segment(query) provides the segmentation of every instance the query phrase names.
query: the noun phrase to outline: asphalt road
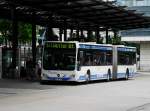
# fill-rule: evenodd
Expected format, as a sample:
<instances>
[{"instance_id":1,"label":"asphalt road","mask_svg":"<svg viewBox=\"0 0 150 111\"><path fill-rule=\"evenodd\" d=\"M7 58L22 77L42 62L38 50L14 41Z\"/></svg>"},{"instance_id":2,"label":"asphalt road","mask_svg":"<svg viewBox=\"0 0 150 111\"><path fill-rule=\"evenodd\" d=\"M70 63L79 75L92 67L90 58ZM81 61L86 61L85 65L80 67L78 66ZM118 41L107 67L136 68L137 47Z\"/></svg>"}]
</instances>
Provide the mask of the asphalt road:
<instances>
[{"instance_id":1,"label":"asphalt road","mask_svg":"<svg viewBox=\"0 0 150 111\"><path fill-rule=\"evenodd\" d=\"M37 82L18 81L12 80L0 80L0 111L150 111L150 73L146 73L142 72L143 73L140 73L134 78L127 81L125 80L106 82L101 81L88 84L74 85L68 85L66 84L62 85L58 84L56 85L52 84L48 85L41 85Z\"/></svg>"}]
</instances>

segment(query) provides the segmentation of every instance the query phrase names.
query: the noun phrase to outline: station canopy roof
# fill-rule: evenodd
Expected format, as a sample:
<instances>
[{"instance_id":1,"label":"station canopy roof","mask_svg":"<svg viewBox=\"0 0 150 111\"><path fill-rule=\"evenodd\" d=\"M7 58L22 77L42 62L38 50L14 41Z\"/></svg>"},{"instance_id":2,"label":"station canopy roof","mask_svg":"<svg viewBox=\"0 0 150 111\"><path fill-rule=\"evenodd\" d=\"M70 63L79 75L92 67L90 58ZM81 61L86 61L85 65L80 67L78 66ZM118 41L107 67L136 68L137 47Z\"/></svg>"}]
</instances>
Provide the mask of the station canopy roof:
<instances>
[{"instance_id":1,"label":"station canopy roof","mask_svg":"<svg viewBox=\"0 0 150 111\"><path fill-rule=\"evenodd\" d=\"M33 22L37 24L45 26L49 24L53 27L62 27L67 26L65 27L70 28L95 29L99 28L103 29L108 28L106 29L122 30L140 28L145 28L150 27L150 20L148 17L144 17L143 14L136 13L136 11L134 10L126 10L126 6L119 6L115 5L115 3L110 1L106 2L102 0L0 0L0 17L3 18L11 19L12 12L12 8L16 10L16 16L15 16L19 21L23 21L32 23ZM67 25L64 24L66 23Z\"/></svg>"}]
</instances>

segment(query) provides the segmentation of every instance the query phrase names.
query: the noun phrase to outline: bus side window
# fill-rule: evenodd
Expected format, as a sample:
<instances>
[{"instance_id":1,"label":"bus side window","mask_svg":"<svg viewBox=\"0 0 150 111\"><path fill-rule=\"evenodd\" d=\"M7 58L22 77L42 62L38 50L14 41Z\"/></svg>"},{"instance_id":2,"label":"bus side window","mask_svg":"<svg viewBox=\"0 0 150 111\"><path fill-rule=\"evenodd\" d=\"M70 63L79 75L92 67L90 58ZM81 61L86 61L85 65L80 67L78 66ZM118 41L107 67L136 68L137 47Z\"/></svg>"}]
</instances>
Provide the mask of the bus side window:
<instances>
[{"instance_id":1,"label":"bus side window","mask_svg":"<svg viewBox=\"0 0 150 111\"><path fill-rule=\"evenodd\" d=\"M128 55L126 58L126 64L129 65L131 64L131 60L130 62Z\"/></svg>"},{"instance_id":2,"label":"bus side window","mask_svg":"<svg viewBox=\"0 0 150 111\"><path fill-rule=\"evenodd\" d=\"M96 52L94 55L93 53L93 65L95 66L99 65L99 56Z\"/></svg>"},{"instance_id":3,"label":"bus side window","mask_svg":"<svg viewBox=\"0 0 150 111\"><path fill-rule=\"evenodd\" d=\"M107 65L112 65L112 53L111 52L107 52L106 56L106 60L107 64L106 62Z\"/></svg>"},{"instance_id":4,"label":"bus side window","mask_svg":"<svg viewBox=\"0 0 150 111\"><path fill-rule=\"evenodd\" d=\"M99 55L98 65L104 65L105 63L105 56L104 52L101 52Z\"/></svg>"},{"instance_id":5,"label":"bus side window","mask_svg":"<svg viewBox=\"0 0 150 111\"><path fill-rule=\"evenodd\" d=\"M91 56L87 56L84 61L84 64L82 65L89 66L91 64L90 57Z\"/></svg>"},{"instance_id":6,"label":"bus side window","mask_svg":"<svg viewBox=\"0 0 150 111\"><path fill-rule=\"evenodd\" d=\"M81 66L84 65L84 51L79 51L78 57L78 61Z\"/></svg>"}]
</instances>

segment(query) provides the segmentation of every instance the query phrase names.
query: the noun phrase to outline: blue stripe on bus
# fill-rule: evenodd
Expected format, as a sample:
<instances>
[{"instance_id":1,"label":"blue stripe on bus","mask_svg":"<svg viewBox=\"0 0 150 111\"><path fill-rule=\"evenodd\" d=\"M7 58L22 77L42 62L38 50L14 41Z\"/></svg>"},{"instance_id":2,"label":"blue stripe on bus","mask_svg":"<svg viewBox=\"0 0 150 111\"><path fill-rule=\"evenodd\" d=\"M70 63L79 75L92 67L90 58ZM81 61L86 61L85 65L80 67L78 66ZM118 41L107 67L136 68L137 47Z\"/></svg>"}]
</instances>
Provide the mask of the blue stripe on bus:
<instances>
[{"instance_id":1,"label":"blue stripe on bus","mask_svg":"<svg viewBox=\"0 0 150 111\"><path fill-rule=\"evenodd\" d=\"M80 75L79 80L86 80L86 76L81 76Z\"/></svg>"},{"instance_id":2,"label":"blue stripe on bus","mask_svg":"<svg viewBox=\"0 0 150 111\"><path fill-rule=\"evenodd\" d=\"M126 73L117 73L117 78L125 78ZM134 75L134 73L129 73L129 77L131 77L131 79Z\"/></svg>"},{"instance_id":3,"label":"blue stripe on bus","mask_svg":"<svg viewBox=\"0 0 150 111\"><path fill-rule=\"evenodd\" d=\"M107 79L107 74L104 74L100 76L97 76L100 74L95 74L97 75L92 75L90 76L90 80L94 80ZM61 80L66 81L71 79L71 77L46 77L50 80ZM126 73L117 73L117 78L124 78ZM86 76L84 75L85 76L80 76L78 80L86 80ZM130 72L129 77L133 77L134 76L133 72L132 75Z\"/></svg>"},{"instance_id":4,"label":"blue stripe on bus","mask_svg":"<svg viewBox=\"0 0 150 111\"><path fill-rule=\"evenodd\" d=\"M66 81L72 78L69 77L62 77L64 78L58 77L46 77L50 80L62 80Z\"/></svg>"},{"instance_id":5,"label":"blue stripe on bus","mask_svg":"<svg viewBox=\"0 0 150 111\"><path fill-rule=\"evenodd\" d=\"M125 78L125 74L127 73L117 73L117 78Z\"/></svg>"},{"instance_id":6,"label":"blue stripe on bus","mask_svg":"<svg viewBox=\"0 0 150 111\"><path fill-rule=\"evenodd\" d=\"M108 46L104 46L92 45L80 44L79 43L79 48L88 49L93 49L106 50L112 50L112 47Z\"/></svg>"},{"instance_id":7,"label":"blue stripe on bus","mask_svg":"<svg viewBox=\"0 0 150 111\"><path fill-rule=\"evenodd\" d=\"M97 75L92 75L90 76L90 80L94 80L107 79L107 75L109 74L104 74L100 76L97 76L100 74L95 74ZM125 74L127 73L117 73L117 78L125 78ZM86 80L86 76L80 76L78 80ZM131 73L130 72L129 77L133 77L134 75L135 74ZM112 78L112 77L111 76L111 78Z\"/></svg>"},{"instance_id":8,"label":"blue stripe on bus","mask_svg":"<svg viewBox=\"0 0 150 111\"><path fill-rule=\"evenodd\" d=\"M136 49L134 48L128 48L121 47L117 48L118 51L131 52L136 52Z\"/></svg>"},{"instance_id":9,"label":"blue stripe on bus","mask_svg":"<svg viewBox=\"0 0 150 111\"><path fill-rule=\"evenodd\" d=\"M95 80L106 79L107 78L107 74L104 74L100 76L97 76L100 74L95 74L97 75L90 75L90 80ZM80 76L78 80L86 80L86 76L84 75L85 76Z\"/></svg>"},{"instance_id":10,"label":"blue stripe on bus","mask_svg":"<svg viewBox=\"0 0 150 111\"><path fill-rule=\"evenodd\" d=\"M93 80L97 79L97 75L92 75L91 74L90 79Z\"/></svg>"}]
</instances>

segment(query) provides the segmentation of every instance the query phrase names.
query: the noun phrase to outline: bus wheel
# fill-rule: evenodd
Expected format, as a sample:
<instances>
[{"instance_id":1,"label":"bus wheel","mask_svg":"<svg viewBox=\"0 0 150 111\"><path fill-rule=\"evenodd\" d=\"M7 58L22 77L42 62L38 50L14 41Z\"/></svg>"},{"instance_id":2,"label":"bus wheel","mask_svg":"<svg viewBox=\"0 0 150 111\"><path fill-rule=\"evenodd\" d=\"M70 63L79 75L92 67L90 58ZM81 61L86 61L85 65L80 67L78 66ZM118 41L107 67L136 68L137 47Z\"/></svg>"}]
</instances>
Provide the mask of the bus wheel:
<instances>
[{"instance_id":1,"label":"bus wheel","mask_svg":"<svg viewBox=\"0 0 150 111\"><path fill-rule=\"evenodd\" d=\"M109 68L107 76L107 81L110 81L111 76L111 72Z\"/></svg>"},{"instance_id":2,"label":"bus wheel","mask_svg":"<svg viewBox=\"0 0 150 111\"><path fill-rule=\"evenodd\" d=\"M128 69L126 70L125 79L128 80L129 78L129 70Z\"/></svg>"},{"instance_id":3,"label":"bus wheel","mask_svg":"<svg viewBox=\"0 0 150 111\"><path fill-rule=\"evenodd\" d=\"M90 79L90 70L88 70L86 76L86 83L89 83Z\"/></svg>"}]
</instances>

